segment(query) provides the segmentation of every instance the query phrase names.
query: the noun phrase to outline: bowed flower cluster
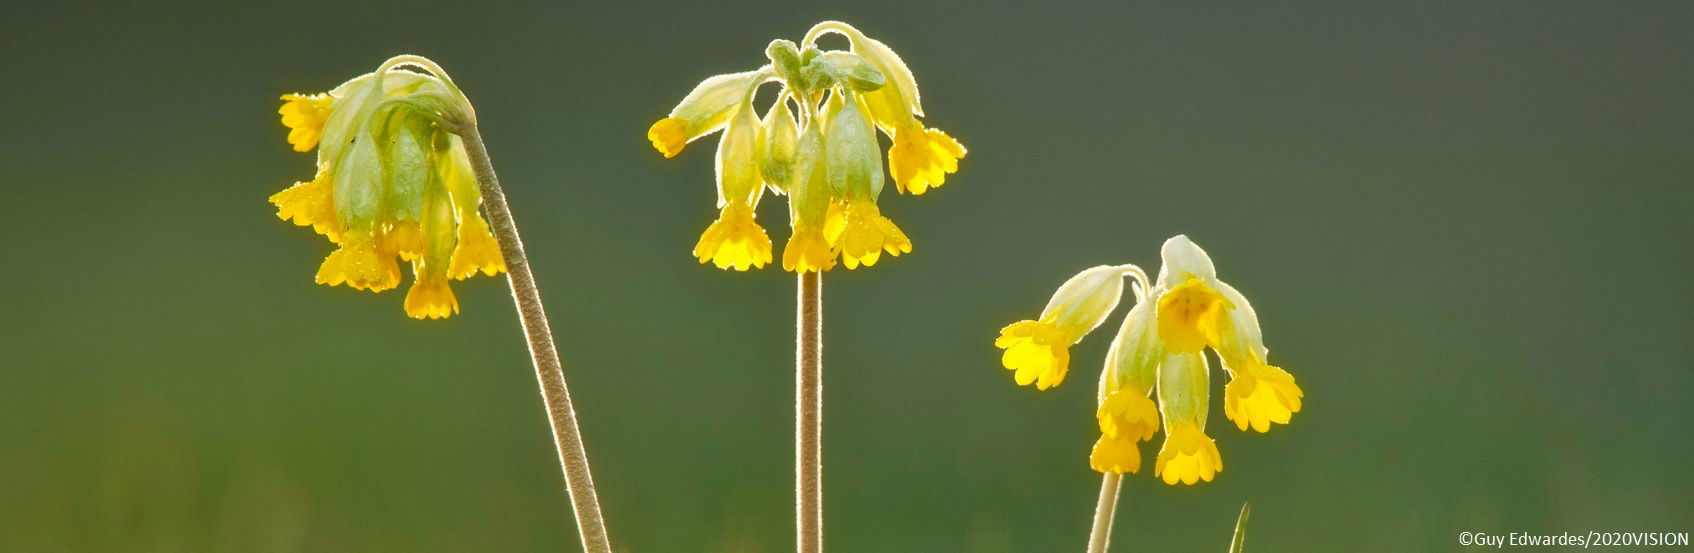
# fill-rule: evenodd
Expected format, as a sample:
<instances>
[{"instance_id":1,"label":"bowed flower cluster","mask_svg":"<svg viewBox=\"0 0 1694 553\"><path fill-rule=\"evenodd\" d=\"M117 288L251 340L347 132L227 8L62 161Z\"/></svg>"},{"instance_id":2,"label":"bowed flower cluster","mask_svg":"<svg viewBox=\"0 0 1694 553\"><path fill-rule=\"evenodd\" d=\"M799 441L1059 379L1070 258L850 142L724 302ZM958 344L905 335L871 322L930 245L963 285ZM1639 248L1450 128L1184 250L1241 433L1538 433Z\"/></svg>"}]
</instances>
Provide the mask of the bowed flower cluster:
<instances>
[{"instance_id":1,"label":"bowed flower cluster","mask_svg":"<svg viewBox=\"0 0 1694 553\"><path fill-rule=\"evenodd\" d=\"M475 120L469 102L435 64L414 55L389 60L375 72L363 74L325 93L282 95L281 121L290 130L287 139L296 152L317 151L317 172L311 181L300 182L270 197L280 218L315 229L337 247L317 269L316 283L379 292L397 287L401 279L399 262L410 262L415 279L404 301L405 312L413 318L445 318L460 310L447 281L467 278L479 272L492 276L505 270L499 248L479 210L481 195L462 142L455 130ZM429 73L401 69L402 65L420 67Z\"/></svg>"},{"instance_id":2,"label":"bowed flower cluster","mask_svg":"<svg viewBox=\"0 0 1694 553\"><path fill-rule=\"evenodd\" d=\"M716 159L719 217L704 232L693 251L701 263L710 261L719 268L741 270L762 267L773 260L771 239L756 221L756 208L766 190L788 196L792 234L783 250L782 265L787 271L828 271L838 258L850 269L875 264L883 253L895 256L912 251L912 243L900 228L881 214L877 202L886 180L876 132L889 136L888 169L898 190L916 195L943 184L947 173L955 173L966 149L940 130L925 127L918 119L923 113L914 77L894 51L843 22L824 22L813 27L799 44L776 39L765 49L769 64L752 71L713 76L700 83L668 115L651 126L646 136L666 158L676 156L692 141L721 130ZM752 104L760 86L774 82L782 86L775 102L761 117ZM813 43L826 32L844 35L851 45L848 51L818 49Z\"/></svg>"},{"instance_id":3,"label":"bowed flower cluster","mask_svg":"<svg viewBox=\"0 0 1694 553\"><path fill-rule=\"evenodd\" d=\"M1204 350L1211 349L1230 379L1224 390L1224 414L1240 429L1267 432L1273 423L1287 423L1300 408L1303 394L1289 373L1270 364L1255 312L1244 296L1218 278L1210 257L1184 235L1167 240L1161 250L1163 265L1154 283L1135 265L1103 266L1087 269L1062 285L1037 320L1020 321L1003 328L995 346L1005 349L1001 360L1020 386L1033 384L1042 390L1061 384L1069 368L1069 348L1102 323L1121 301L1124 275L1135 277L1135 305L1129 310L1108 353L1101 377L1096 417L1101 434L1090 455L1090 465L1099 472L1138 472L1141 460L1137 442L1151 440L1162 424L1166 439L1155 460L1155 474L1168 484L1210 481L1224 468L1216 443L1205 434L1210 371Z\"/></svg>"}]
</instances>

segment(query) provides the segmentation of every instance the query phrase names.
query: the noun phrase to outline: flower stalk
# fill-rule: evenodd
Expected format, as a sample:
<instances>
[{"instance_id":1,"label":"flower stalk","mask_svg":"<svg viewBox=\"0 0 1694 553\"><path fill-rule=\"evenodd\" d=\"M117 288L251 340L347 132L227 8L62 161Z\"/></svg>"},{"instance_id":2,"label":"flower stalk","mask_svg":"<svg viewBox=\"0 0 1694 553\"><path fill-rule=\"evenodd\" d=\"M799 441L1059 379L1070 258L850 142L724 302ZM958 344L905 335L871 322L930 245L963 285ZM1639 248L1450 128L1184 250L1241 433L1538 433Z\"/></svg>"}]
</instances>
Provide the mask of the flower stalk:
<instances>
[{"instance_id":1,"label":"flower stalk","mask_svg":"<svg viewBox=\"0 0 1694 553\"><path fill-rule=\"evenodd\" d=\"M801 553L818 553L822 551L821 450L822 410L821 319L821 272L799 272L797 302L796 401L796 506L797 550Z\"/></svg>"},{"instance_id":2,"label":"flower stalk","mask_svg":"<svg viewBox=\"0 0 1694 553\"><path fill-rule=\"evenodd\" d=\"M1114 518L1116 505L1121 485L1121 474L1113 472L1108 472L1103 475L1102 482L1093 520L1087 547L1087 553L1104 553L1108 548L1112 524Z\"/></svg>"},{"instance_id":3,"label":"flower stalk","mask_svg":"<svg viewBox=\"0 0 1694 553\"><path fill-rule=\"evenodd\" d=\"M566 385L556 346L532 272L507 201L490 161L482 139L473 121L461 134L489 215L491 227L507 266L508 278L541 390L584 550L593 553L611 553L611 548L569 391Z\"/></svg>"}]
</instances>

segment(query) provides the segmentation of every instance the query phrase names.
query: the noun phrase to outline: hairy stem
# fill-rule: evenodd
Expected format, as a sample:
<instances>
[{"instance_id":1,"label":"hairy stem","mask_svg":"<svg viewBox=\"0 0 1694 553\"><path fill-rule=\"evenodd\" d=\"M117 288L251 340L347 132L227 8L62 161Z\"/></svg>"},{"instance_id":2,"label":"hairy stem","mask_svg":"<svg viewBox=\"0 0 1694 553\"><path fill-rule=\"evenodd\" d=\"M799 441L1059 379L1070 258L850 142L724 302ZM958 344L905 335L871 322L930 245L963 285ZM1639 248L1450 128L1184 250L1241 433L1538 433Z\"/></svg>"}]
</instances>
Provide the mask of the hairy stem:
<instances>
[{"instance_id":1,"label":"hairy stem","mask_svg":"<svg viewBox=\"0 0 1694 553\"><path fill-rule=\"evenodd\" d=\"M796 376L796 507L797 551L801 553L820 553L822 549L821 455L821 405L822 401L821 362L821 272L800 272L798 278Z\"/></svg>"},{"instance_id":2,"label":"hairy stem","mask_svg":"<svg viewBox=\"0 0 1694 553\"><path fill-rule=\"evenodd\" d=\"M493 233L499 245L541 390L584 550L590 553L610 553L611 549L591 475L582 439L553 338L535 282L507 201L499 184L478 129L472 124L460 134L480 187L483 203L488 213Z\"/></svg>"},{"instance_id":3,"label":"hairy stem","mask_svg":"<svg viewBox=\"0 0 1694 553\"><path fill-rule=\"evenodd\" d=\"M1121 475L1108 471L1103 477L1099 496L1093 521L1087 548L1087 553L1103 553L1107 550L1120 486Z\"/></svg>"}]
</instances>

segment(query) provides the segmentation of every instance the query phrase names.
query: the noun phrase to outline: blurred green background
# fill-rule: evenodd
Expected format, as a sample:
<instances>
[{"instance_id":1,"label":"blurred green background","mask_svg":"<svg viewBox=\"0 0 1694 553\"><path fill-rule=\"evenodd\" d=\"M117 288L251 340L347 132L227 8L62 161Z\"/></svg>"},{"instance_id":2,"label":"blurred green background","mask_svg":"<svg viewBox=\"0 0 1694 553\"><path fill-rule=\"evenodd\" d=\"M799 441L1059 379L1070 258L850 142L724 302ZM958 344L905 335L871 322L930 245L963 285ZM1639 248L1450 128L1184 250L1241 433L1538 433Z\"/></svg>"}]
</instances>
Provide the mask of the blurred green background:
<instances>
[{"instance_id":1,"label":"blurred green background","mask_svg":"<svg viewBox=\"0 0 1694 553\"><path fill-rule=\"evenodd\" d=\"M1451 2L1405 7L1346 3L1161 7L1007 2L964 9L891 1L814 6L793 3L263 4L193 8L140 3L29 3L0 12L0 157L4 158L0 306L0 551L572 551L577 547L540 400L503 279L478 278L457 287L464 314L442 323L405 319L399 290L376 295L312 284L324 239L276 219L266 196L312 173L311 157L290 152L276 114L279 93L323 91L399 52L428 55L450 70L474 101L548 300L612 535L620 550L775 552L792 548L792 275L771 268L741 275L698 265L688 252L714 213L711 138L670 161L650 149L643 132L704 76L757 67L769 39L796 39L816 20L844 19L899 50L921 83L928 120L971 148L960 173L924 197L884 195L883 208L916 242L913 254L826 278L825 538L832 551L1067 551L1083 546L1099 478L1088 467L1095 376L1118 318L1075 348L1067 384L1044 393L1014 386L991 343L1001 325L1036 314L1057 284L1087 265L1132 262L1152 268L1166 236L1189 233L1257 307L1275 357L1307 391L1306 411L1268 434L1236 432L1214 394L1213 427L1227 469L1211 484L1170 488L1144 471L1126 481L1116 531L1117 551L1222 551L1241 502L1254 504L1247 545L1259 551L1428 551L1457 549L1457 532L1693 531L1694 255L1694 4L1670 2ZM777 244L788 235L780 199L761 210Z\"/></svg>"}]
</instances>

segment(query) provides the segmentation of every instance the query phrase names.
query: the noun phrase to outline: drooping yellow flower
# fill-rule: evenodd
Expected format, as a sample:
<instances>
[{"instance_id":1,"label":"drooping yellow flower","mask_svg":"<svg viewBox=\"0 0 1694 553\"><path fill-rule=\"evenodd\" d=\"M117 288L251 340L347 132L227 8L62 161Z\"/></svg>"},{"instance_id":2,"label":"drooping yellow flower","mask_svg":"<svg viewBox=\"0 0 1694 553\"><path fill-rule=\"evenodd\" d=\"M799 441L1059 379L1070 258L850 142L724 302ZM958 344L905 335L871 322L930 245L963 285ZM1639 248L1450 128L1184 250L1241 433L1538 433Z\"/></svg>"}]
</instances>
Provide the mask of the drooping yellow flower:
<instances>
[{"instance_id":1,"label":"drooping yellow flower","mask_svg":"<svg viewBox=\"0 0 1694 553\"><path fill-rule=\"evenodd\" d=\"M457 249L456 211L444 181L437 180L425 190L418 229L420 251L413 259L414 282L404 301L405 310L410 317L434 319L445 318L458 313L459 305L449 286L450 260Z\"/></svg>"},{"instance_id":2,"label":"drooping yellow flower","mask_svg":"<svg viewBox=\"0 0 1694 553\"><path fill-rule=\"evenodd\" d=\"M1272 423L1287 424L1293 414L1300 410L1303 393L1295 383L1293 376L1280 368L1267 365L1249 358L1239 366L1227 365L1233 377L1225 388L1225 414L1244 432L1249 426L1261 433L1267 433Z\"/></svg>"},{"instance_id":3,"label":"drooping yellow flower","mask_svg":"<svg viewBox=\"0 0 1694 553\"><path fill-rule=\"evenodd\" d=\"M651 125L646 136L654 147L668 159L680 154L689 142L721 129L742 106L750 102L749 95L763 82L767 75L763 71L755 71L713 76L700 83L668 115Z\"/></svg>"},{"instance_id":4,"label":"drooping yellow flower","mask_svg":"<svg viewBox=\"0 0 1694 553\"><path fill-rule=\"evenodd\" d=\"M404 307L409 316L420 319L437 319L449 317L459 312L459 306L446 278L440 275L425 275L417 278L405 297Z\"/></svg>"},{"instance_id":5,"label":"drooping yellow flower","mask_svg":"<svg viewBox=\"0 0 1694 553\"><path fill-rule=\"evenodd\" d=\"M1003 348L1002 363L1005 368L1014 371L1014 379L1019 386L1034 384L1040 391L1055 386L1062 382L1068 370L1069 360L1069 348L1076 340L1057 325L1055 320L1044 319L1040 321L1028 320L1018 321L1002 329L1000 336L995 342L996 347Z\"/></svg>"},{"instance_id":6,"label":"drooping yellow flower","mask_svg":"<svg viewBox=\"0 0 1694 553\"><path fill-rule=\"evenodd\" d=\"M834 256L821 230L817 229L796 230L784 247L783 260L784 269L791 272L820 272L829 270L834 265Z\"/></svg>"},{"instance_id":7,"label":"drooping yellow flower","mask_svg":"<svg viewBox=\"0 0 1694 553\"><path fill-rule=\"evenodd\" d=\"M702 235L693 252L701 263L710 261L719 268L733 268L740 271L764 266L772 260L772 244L766 232L754 220L752 207L740 202L732 202L723 207L718 219L712 223Z\"/></svg>"},{"instance_id":8,"label":"drooping yellow flower","mask_svg":"<svg viewBox=\"0 0 1694 553\"><path fill-rule=\"evenodd\" d=\"M1195 425L1190 423L1180 423L1168 429L1167 437L1156 458L1155 473L1167 484L1174 485L1179 482L1191 485L1199 481L1210 482L1223 468L1221 457L1214 441Z\"/></svg>"},{"instance_id":9,"label":"drooping yellow flower","mask_svg":"<svg viewBox=\"0 0 1694 553\"><path fill-rule=\"evenodd\" d=\"M1203 433L1207 418L1209 386L1209 366L1201 353L1172 353L1165 357L1158 370L1157 394L1162 412L1166 437L1155 462L1155 474L1168 484L1182 483L1193 484L1198 480L1211 481L1216 473L1223 470L1221 458L1214 441Z\"/></svg>"},{"instance_id":10,"label":"drooping yellow flower","mask_svg":"<svg viewBox=\"0 0 1694 553\"><path fill-rule=\"evenodd\" d=\"M1120 300L1123 288L1122 278L1129 270L1124 266L1098 266L1075 275L1058 289L1038 319L1018 321L1002 329L994 345L1006 350L1002 356L1002 364L1006 369L1015 371L1014 377L1018 385L1035 385L1039 391L1061 384L1068 370L1069 360L1068 348L1104 321Z\"/></svg>"},{"instance_id":11,"label":"drooping yellow flower","mask_svg":"<svg viewBox=\"0 0 1694 553\"><path fill-rule=\"evenodd\" d=\"M912 251L911 241L893 222L882 215L876 204L868 201L855 201L849 200L844 207L833 208L827 220L825 235L831 243L838 245L843 263L849 269L854 269L861 265L870 266L875 264L883 252L895 256Z\"/></svg>"},{"instance_id":12,"label":"drooping yellow flower","mask_svg":"<svg viewBox=\"0 0 1694 553\"><path fill-rule=\"evenodd\" d=\"M1159 417L1155 403L1146 396L1146 391L1139 392L1129 389L1121 389L1108 394L1097 410L1097 418L1102 435L1090 454L1090 466L1098 472L1133 473L1139 470L1140 456L1137 443L1151 439L1159 426Z\"/></svg>"},{"instance_id":13,"label":"drooping yellow flower","mask_svg":"<svg viewBox=\"0 0 1694 553\"><path fill-rule=\"evenodd\" d=\"M333 286L345 283L355 289L379 292L398 286L399 270L393 256L379 256L374 239L368 233L354 233L321 263L316 275L316 283Z\"/></svg>"},{"instance_id":14,"label":"drooping yellow flower","mask_svg":"<svg viewBox=\"0 0 1694 553\"><path fill-rule=\"evenodd\" d=\"M911 124L895 128L890 133L893 143L889 151L889 165L898 189L916 195L921 195L931 187L938 187L945 183L946 174L958 172L958 161L966 155L965 147L939 129L925 128L920 124Z\"/></svg>"},{"instance_id":15,"label":"drooping yellow flower","mask_svg":"<svg viewBox=\"0 0 1694 553\"><path fill-rule=\"evenodd\" d=\"M305 95L299 94L287 94L280 97L285 102L279 110L283 124L290 129L287 140L297 152L308 152L315 148L322 135L324 125L330 113L333 98L326 94Z\"/></svg>"},{"instance_id":16,"label":"drooping yellow flower","mask_svg":"<svg viewBox=\"0 0 1694 553\"><path fill-rule=\"evenodd\" d=\"M671 158L681 153L689 140L687 132L688 122L682 118L672 117L666 117L654 123L649 129L647 135L648 141L667 158Z\"/></svg>"},{"instance_id":17,"label":"drooping yellow flower","mask_svg":"<svg viewBox=\"0 0 1694 553\"><path fill-rule=\"evenodd\" d=\"M1159 333L1173 352L1197 352L1208 346L1218 347L1228 324L1227 311L1232 308L1228 301L1199 278L1192 277L1165 293L1159 300Z\"/></svg>"},{"instance_id":18,"label":"drooping yellow flower","mask_svg":"<svg viewBox=\"0 0 1694 553\"><path fill-rule=\"evenodd\" d=\"M783 39L771 42L765 53L770 63L753 71L716 75L701 82L665 116L648 127L647 138L665 158L679 154L691 142L722 129L718 153L719 217L702 235L693 252L701 262L738 270L761 267L771 259L768 234L754 221L759 195L766 189L789 197L791 235L783 249L783 267L793 272L827 271L839 260L849 269L873 266L885 253L892 256L912 252L912 240L883 213L877 202L890 169L899 187L919 193L941 181L943 173L955 171L964 149L938 130L929 136L916 118L921 112L911 74L891 49L840 22L827 22L814 27L799 45ZM894 138L902 168L883 168L884 155L876 137L879 128L892 137L915 125L903 138ZM772 82L782 85L775 102L760 118L752 104L757 88ZM821 33L838 32L850 37L851 51L823 50L813 44ZM941 145L945 160L913 149L919 138Z\"/></svg>"},{"instance_id":19,"label":"drooping yellow flower","mask_svg":"<svg viewBox=\"0 0 1694 553\"><path fill-rule=\"evenodd\" d=\"M490 231L487 222L478 214L472 212L461 215L461 223L458 227L457 245L450 260L449 275L456 280L462 280L473 276L479 271L487 276L494 276L505 271L505 267L498 243Z\"/></svg>"},{"instance_id":20,"label":"drooping yellow flower","mask_svg":"<svg viewBox=\"0 0 1694 553\"><path fill-rule=\"evenodd\" d=\"M789 206L792 234L784 248L783 265L785 270L799 273L827 271L834 266L836 252L825 234L831 202L825 179L825 165L822 158L823 143L821 130L814 124L799 137L796 149L793 181L790 185Z\"/></svg>"},{"instance_id":21,"label":"drooping yellow flower","mask_svg":"<svg viewBox=\"0 0 1694 553\"><path fill-rule=\"evenodd\" d=\"M318 150L316 177L270 196L280 218L312 228L338 246L319 266L315 281L329 286L344 285L361 290L382 291L398 287L401 277L398 261L411 262L416 279L403 304L408 314L416 318L444 318L459 311L447 281L481 272L492 275L504 270L497 245L480 213L480 191L473 179L462 141L454 134L457 122L470 121L470 104L431 62L411 56L392 59L374 72L354 78L326 93L311 95L289 94L279 112L290 131L288 139L297 151ZM402 69L406 64L423 70Z\"/></svg>"},{"instance_id":22,"label":"drooping yellow flower","mask_svg":"<svg viewBox=\"0 0 1694 553\"><path fill-rule=\"evenodd\" d=\"M311 226L316 232L325 236L332 242L340 242L340 226L333 198L333 190L327 173L321 172L312 180L298 183L271 196L268 200L278 207L278 218L289 220L300 226Z\"/></svg>"}]
</instances>

